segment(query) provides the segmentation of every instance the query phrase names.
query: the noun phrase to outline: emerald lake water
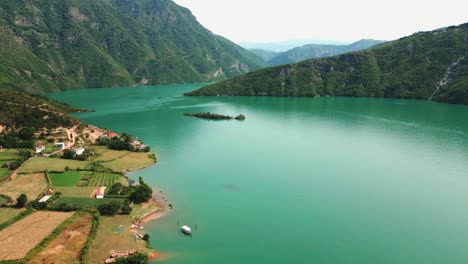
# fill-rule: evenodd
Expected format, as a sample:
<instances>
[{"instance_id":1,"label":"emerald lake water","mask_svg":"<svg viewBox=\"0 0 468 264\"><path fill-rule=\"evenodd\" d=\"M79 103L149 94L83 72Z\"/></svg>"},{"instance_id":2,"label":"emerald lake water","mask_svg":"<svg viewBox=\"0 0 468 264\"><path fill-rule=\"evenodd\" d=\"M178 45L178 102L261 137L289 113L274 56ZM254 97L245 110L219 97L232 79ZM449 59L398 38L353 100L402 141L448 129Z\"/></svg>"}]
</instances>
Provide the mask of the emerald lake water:
<instances>
[{"instance_id":1,"label":"emerald lake water","mask_svg":"<svg viewBox=\"0 0 468 264\"><path fill-rule=\"evenodd\" d=\"M113 130L137 135L157 152L159 161L157 165L138 172L150 185L161 188L175 208L170 214L145 226L151 237L151 245L165 257L163 263L174 264L184 263L225 264L244 263L387 264L468 263L468 106L453 105L410 100L334 98L214 97L210 98L182 97L183 92L194 90L202 85L180 85L78 90L54 94L49 97L83 108L96 109L94 113L76 114L87 123ZM214 121L185 117L183 113L203 111L232 115L243 114L248 118L244 121ZM191 238L180 234L179 226L185 224L197 229Z\"/></svg>"}]
</instances>

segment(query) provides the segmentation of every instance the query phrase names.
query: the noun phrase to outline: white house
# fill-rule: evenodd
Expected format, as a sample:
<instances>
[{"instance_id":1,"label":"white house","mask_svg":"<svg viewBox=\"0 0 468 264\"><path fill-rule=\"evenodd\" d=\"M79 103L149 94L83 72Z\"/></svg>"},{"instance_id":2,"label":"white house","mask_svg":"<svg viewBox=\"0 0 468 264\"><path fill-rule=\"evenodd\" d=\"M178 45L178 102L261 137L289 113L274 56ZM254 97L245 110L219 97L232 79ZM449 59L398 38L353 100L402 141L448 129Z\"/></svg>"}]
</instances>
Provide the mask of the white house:
<instances>
[{"instance_id":1,"label":"white house","mask_svg":"<svg viewBox=\"0 0 468 264\"><path fill-rule=\"evenodd\" d=\"M53 195L46 195L42 197L38 202L40 203L44 203L48 201L52 196Z\"/></svg>"},{"instance_id":2,"label":"white house","mask_svg":"<svg viewBox=\"0 0 468 264\"><path fill-rule=\"evenodd\" d=\"M75 150L76 155L78 156L82 155L85 151L86 150L82 147L78 148Z\"/></svg>"},{"instance_id":3,"label":"white house","mask_svg":"<svg viewBox=\"0 0 468 264\"><path fill-rule=\"evenodd\" d=\"M45 146L38 146L40 147L36 147L36 152L34 153L38 154L41 154L44 149L45 151Z\"/></svg>"},{"instance_id":4,"label":"white house","mask_svg":"<svg viewBox=\"0 0 468 264\"><path fill-rule=\"evenodd\" d=\"M60 147L62 149L66 148L65 147L65 143L61 142L57 142L59 143L55 143L55 147Z\"/></svg>"}]
</instances>

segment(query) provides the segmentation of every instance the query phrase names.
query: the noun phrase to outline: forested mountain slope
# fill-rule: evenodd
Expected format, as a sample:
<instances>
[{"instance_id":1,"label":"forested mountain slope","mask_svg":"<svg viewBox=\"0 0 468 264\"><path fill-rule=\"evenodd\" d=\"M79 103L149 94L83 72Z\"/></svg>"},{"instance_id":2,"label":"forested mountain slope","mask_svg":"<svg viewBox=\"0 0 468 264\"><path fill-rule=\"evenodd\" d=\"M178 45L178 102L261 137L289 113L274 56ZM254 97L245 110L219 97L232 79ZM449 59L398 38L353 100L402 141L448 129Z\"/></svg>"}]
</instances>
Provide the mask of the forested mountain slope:
<instances>
[{"instance_id":1,"label":"forested mountain slope","mask_svg":"<svg viewBox=\"0 0 468 264\"><path fill-rule=\"evenodd\" d=\"M212 33L200 25L188 9L179 6L168 0L21 0L19 1L0 1L0 87L14 88L34 92L54 91L74 88L97 87L108 87L118 85L180 83L210 81L234 76L260 67L262 60L252 53L223 38Z\"/></svg>"},{"instance_id":2,"label":"forested mountain slope","mask_svg":"<svg viewBox=\"0 0 468 264\"><path fill-rule=\"evenodd\" d=\"M420 32L367 50L349 53L332 57L310 60L295 64L291 64L263 69L203 88L186 95L246 95L269 96L335 96L380 97L418 99L429 99L442 102L462 104L468 104L468 24L459 25L428 32Z\"/></svg>"}]
</instances>

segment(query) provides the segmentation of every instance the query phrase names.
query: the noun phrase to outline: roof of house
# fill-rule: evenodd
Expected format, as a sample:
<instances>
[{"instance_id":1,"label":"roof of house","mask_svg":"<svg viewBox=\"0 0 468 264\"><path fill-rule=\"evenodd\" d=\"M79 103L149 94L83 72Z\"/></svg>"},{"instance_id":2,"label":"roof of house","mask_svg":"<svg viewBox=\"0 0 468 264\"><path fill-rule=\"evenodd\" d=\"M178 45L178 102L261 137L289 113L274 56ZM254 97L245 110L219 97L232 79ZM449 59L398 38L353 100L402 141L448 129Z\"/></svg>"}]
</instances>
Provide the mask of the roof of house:
<instances>
[{"instance_id":1,"label":"roof of house","mask_svg":"<svg viewBox=\"0 0 468 264\"><path fill-rule=\"evenodd\" d=\"M47 196L43 196L38 202L43 203L50 199L52 196L50 195L45 195Z\"/></svg>"},{"instance_id":2,"label":"roof of house","mask_svg":"<svg viewBox=\"0 0 468 264\"><path fill-rule=\"evenodd\" d=\"M118 134L114 132L108 132L107 135L109 137L114 137L118 136Z\"/></svg>"},{"instance_id":3,"label":"roof of house","mask_svg":"<svg viewBox=\"0 0 468 264\"><path fill-rule=\"evenodd\" d=\"M106 187L99 187L96 191L96 196L103 196L105 192Z\"/></svg>"}]
</instances>

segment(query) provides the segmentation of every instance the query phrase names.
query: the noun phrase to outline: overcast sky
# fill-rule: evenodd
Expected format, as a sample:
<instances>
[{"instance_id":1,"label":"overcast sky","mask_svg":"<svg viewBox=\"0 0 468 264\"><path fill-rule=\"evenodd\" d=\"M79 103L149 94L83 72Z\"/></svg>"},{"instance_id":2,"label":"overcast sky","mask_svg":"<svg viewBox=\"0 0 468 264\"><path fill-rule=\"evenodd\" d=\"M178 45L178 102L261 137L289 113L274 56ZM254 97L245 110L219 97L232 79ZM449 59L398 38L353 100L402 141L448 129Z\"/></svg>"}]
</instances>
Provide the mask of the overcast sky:
<instances>
[{"instance_id":1,"label":"overcast sky","mask_svg":"<svg viewBox=\"0 0 468 264\"><path fill-rule=\"evenodd\" d=\"M464 0L355 0L325 0L319 1L305 0L175 0L175 2L190 9L197 18L200 23L213 32L236 42L265 42L304 39L351 41L367 38L386 40L391 40L420 31L424 31L461 23L468 22L468 1Z\"/></svg>"}]
</instances>

